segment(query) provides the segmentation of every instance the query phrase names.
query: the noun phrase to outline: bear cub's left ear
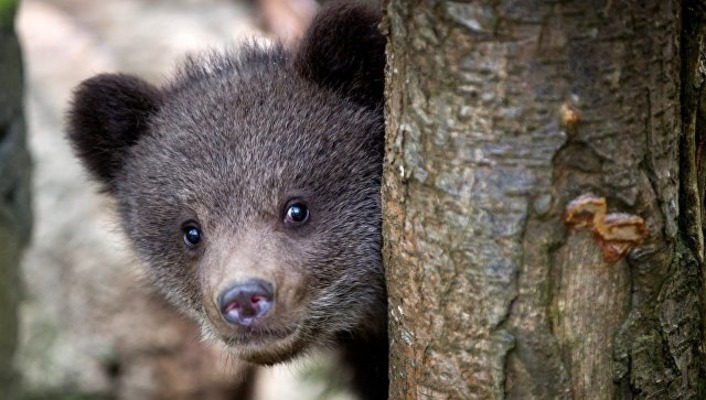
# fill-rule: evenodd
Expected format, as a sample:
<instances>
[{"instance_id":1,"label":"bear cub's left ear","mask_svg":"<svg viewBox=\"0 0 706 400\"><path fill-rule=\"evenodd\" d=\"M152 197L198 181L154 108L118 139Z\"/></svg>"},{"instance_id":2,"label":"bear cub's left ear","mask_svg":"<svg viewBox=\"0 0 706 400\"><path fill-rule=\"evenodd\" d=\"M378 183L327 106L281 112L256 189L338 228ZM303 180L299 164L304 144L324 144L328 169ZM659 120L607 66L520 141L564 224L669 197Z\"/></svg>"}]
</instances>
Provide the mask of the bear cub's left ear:
<instances>
[{"instance_id":1,"label":"bear cub's left ear","mask_svg":"<svg viewBox=\"0 0 706 400\"><path fill-rule=\"evenodd\" d=\"M88 171L109 191L115 190L114 178L122 166L123 160L129 149L147 131L149 118L157 110L161 95L159 89L134 76L122 74L100 74L83 82L75 89L67 120L67 131L68 137L76 153Z\"/></svg>"},{"instance_id":2,"label":"bear cub's left ear","mask_svg":"<svg viewBox=\"0 0 706 400\"><path fill-rule=\"evenodd\" d=\"M340 93L356 103L375 109L383 103L385 53L386 40L378 27L382 17L379 7L359 1L339 1L326 4L315 17L294 54L294 66L302 75L316 83Z\"/></svg>"}]
</instances>

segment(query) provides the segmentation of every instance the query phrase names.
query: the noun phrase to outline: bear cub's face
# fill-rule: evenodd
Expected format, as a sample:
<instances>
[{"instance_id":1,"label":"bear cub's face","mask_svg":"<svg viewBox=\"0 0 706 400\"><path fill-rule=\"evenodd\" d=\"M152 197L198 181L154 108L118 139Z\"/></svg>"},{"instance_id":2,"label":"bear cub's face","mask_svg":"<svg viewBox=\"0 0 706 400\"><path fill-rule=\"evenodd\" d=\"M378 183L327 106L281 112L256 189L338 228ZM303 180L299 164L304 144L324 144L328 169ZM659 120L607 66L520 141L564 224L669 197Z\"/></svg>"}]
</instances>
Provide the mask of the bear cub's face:
<instances>
[{"instance_id":1,"label":"bear cub's face","mask_svg":"<svg viewBox=\"0 0 706 400\"><path fill-rule=\"evenodd\" d=\"M187 61L170 84L159 89L131 75L103 74L83 82L76 91L68 121L69 137L84 165L118 202L124 230L159 288L171 301L201 322L205 334L222 340L243 358L263 365L283 361L308 348L334 342L341 336L384 335L386 310L384 282L380 253L380 179L382 156L382 93L384 40L377 30L378 14L364 7L339 5L321 12L298 48L291 52L278 47L247 47L235 55L214 55Z\"/></svg>"}]
</instances>

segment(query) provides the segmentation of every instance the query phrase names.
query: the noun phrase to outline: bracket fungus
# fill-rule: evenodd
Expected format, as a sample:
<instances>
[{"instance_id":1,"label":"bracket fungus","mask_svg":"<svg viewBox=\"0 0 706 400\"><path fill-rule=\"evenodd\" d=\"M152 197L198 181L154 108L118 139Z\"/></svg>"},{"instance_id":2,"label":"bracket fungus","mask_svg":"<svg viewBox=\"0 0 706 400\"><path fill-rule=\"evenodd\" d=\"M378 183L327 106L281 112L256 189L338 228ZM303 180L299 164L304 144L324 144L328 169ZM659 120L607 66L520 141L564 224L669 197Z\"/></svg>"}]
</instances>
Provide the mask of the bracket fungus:
<instances>
[{"instance_id":1,"label":"bracket fungus","mask_svg":"<svg viewBox=\"0 0 706 400\"><path fill-rule=\"evenodd\" d=\"M604 260L609 263L614 263L620 260L631 250L642 243L648 234L647 226L642 217L626 213L613 213L607 214L607 202L605 197L599 197L592 194L584 194L571 201L565 209L563 217L565 224L577 230L590 230L603 253Z\"/></svg>"}]
</instances>

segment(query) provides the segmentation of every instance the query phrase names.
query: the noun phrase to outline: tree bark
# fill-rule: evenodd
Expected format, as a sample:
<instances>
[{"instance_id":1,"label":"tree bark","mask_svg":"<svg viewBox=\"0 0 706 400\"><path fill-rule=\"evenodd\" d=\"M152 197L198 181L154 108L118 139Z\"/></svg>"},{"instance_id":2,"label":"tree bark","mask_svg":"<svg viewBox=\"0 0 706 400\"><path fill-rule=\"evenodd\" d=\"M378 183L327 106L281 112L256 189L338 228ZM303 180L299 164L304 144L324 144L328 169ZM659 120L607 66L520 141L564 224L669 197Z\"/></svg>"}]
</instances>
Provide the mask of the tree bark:
<instances>
[{"instance_id":1,"label":"tree bark","mask_svg":"<svg viewBox=\"0 0 706 400\"><path fill-rule=\"evenodd\" d=\"M389 295L391 399L549 399L706 398L706 360L704 356L704 205L706 113L704 100L706 7L701 1L503 1L443 2L388 0L383 28L389 33L386 102L387 143L383 188L385 257Z\"/></svg>"},{"instance_id":2,"label":"tree bark","mask_svg":"<svg viewBox=\"0 0 706 400\"><path fill-rule=\"evenodd\" d=\"M18 397L18 376L13 366L14 353L17 345L18 307L20 294L19 287L19 266L21 251L28 243L31 225L31 217L29 207L29 177L30 163L25 144L23 115L22 110L22 65L20 51L13 24L16 1L0 1L0 398L11 400Z\"/></svg>"}]
</instances>

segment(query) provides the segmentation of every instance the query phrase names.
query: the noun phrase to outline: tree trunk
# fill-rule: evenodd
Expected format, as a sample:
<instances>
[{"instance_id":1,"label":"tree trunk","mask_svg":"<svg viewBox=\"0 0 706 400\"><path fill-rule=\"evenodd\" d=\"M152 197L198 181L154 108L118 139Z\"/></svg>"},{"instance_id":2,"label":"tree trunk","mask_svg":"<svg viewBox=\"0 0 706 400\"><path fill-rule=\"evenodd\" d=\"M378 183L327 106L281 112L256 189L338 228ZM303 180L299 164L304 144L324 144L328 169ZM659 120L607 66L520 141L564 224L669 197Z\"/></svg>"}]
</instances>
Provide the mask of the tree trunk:
<instances>
[{"instance_id":1,"label":"tree trunk","mask_svg":"<svg viewBox=\"0 0 706 400\"><path fill-rule=\"evenodd\" d=\"M386 107L387 141L383 189L385 256L389 294L391 399L555 399L706 398L706 360L704 356L704 204L706 112L704 100L706 7L702 1L503 1L445 2L388 0L384 27L389 33Z\"/></svg>"},{"instance_id":2,"label":"tree trunk","mask_svg":"<svg viewBox=\"0 0 706 400\"><path fill-rule=\"evenodd\" d=\"M16 1L0 1L0 398L11 400L18 396L18 377L13 367L13 359L17 343L17 310L19 302L19 266L21 250L28 242L31 223L29 207L29 172L30 164L24 138L24 122L22 110L22 64L18 41L14 32L13 22Z\"/></svg>"}]
</instances>

